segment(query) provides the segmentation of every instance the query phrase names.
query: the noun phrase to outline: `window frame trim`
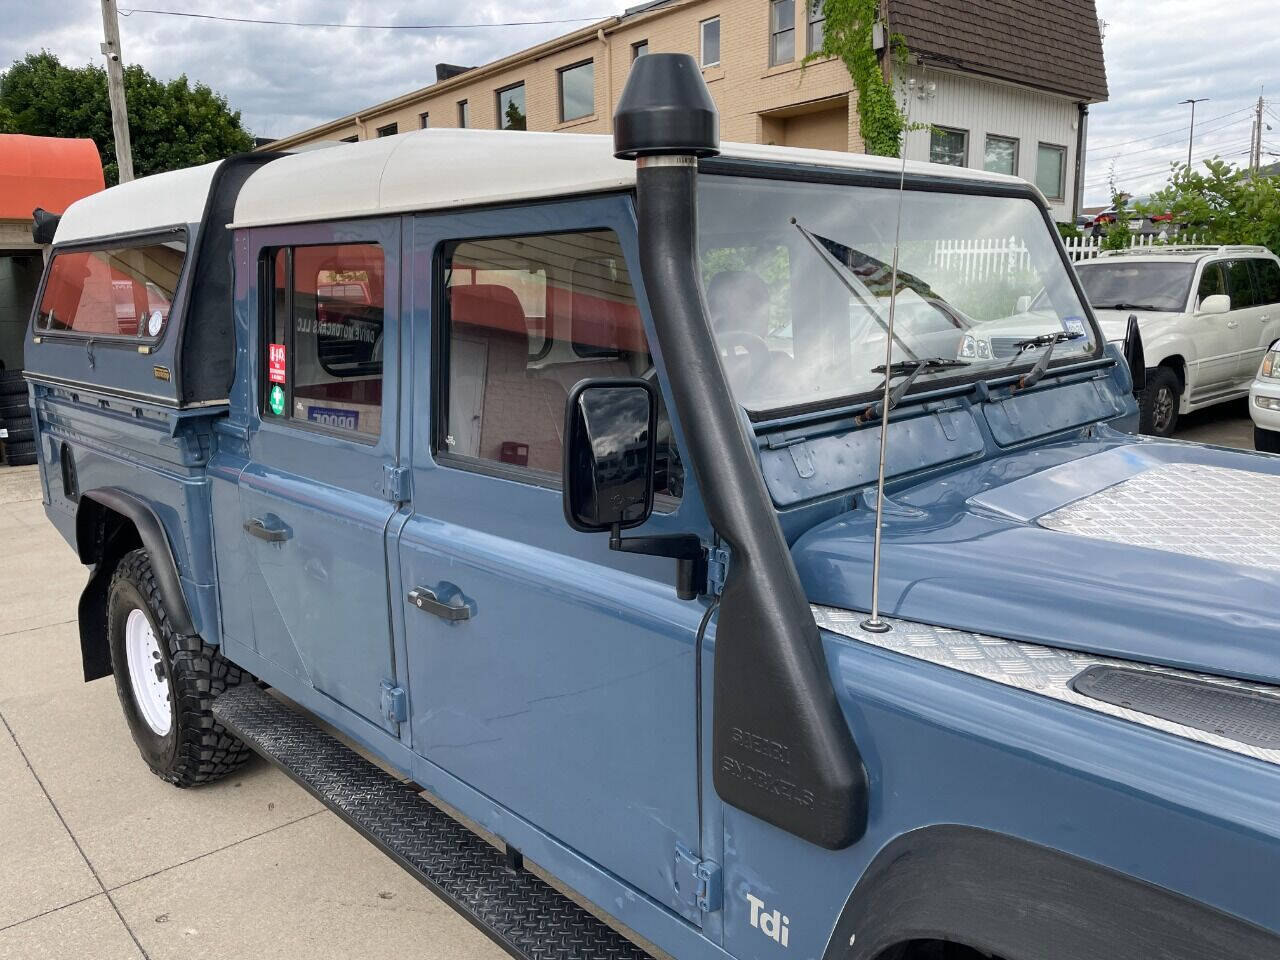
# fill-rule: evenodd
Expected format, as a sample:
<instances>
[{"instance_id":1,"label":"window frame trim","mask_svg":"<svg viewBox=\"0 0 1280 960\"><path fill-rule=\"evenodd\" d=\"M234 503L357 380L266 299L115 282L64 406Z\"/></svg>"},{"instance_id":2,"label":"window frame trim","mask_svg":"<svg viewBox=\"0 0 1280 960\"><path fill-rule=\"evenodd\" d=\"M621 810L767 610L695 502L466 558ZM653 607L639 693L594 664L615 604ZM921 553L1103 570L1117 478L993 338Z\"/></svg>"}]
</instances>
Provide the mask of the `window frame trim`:
<instances>
[{"instance_id":1,"label":"window frame trim","mask_svg":"<svg viewBox=\"0 0 1280 960\"><path fill-rule=\"evenodd\" d=\"M821 52L821 43L815 46L811 44L812 36L812 27L816 24L822 24L824 28L823 32L825 35L825 26L826 16L824 3L820 0L816 5L819 16L814 17L815 5L809 0L804 0L806 14L805 18L806 56L812 56Z\"/></svg>"},{"instance_id":2,"label":"window frame trim","mask_svg":"<svg viewBox=\"0 0 1280 960\"><path fill-rule=\"evenodd\" d=\"M649 41L646 37L645 39L635 41L630 44L631 58L633 64L640 56L648 54ZM643 54L638 51L642 46L645 51Z\"/></svg>"},{"instance_id":3,"label":"window frame trim","mask_svg":"<svg viewBox=\"0 0 1280 960\"><path fill-rule=\"evenodd\" d=\"M1049 202L1065 202L1066 196L1067 164L1067 147L1064 145L1041 141L1037 141L1037 158L1035 176L1035 181L1039 180L1040 158L1039 153L1041 149L1050 149L1058 152L1061 157L1061 163L1059 167L1059 172L1057 192L1052 195L1048 194L1044 195ZM1038 181L1036 185L1039 190Z\"/></svg>"},{"instance_id":4,"label":"window frame trim","mask_svg":"<svg viewBox=\"0 0 1280 960\"><path fill-rule=\"evenodd\" d=\"M419 129L430 129L430 111L424 111L419 113Z\"/></svg>"},{"instance_id":5,"label":"window frame trim","mask_svg":"<svg viewBox=\"0 0 1280 960\"><path fill-rule=\"evenodd\" d=\"M376 138L381 138L391 136L399 135L398 121L393 121L381 126L375 127Z\"/></svg>"},{"instance_id":6,"label":"window frame trim","mask_svg":"<svg viewBox=\"0 0 1280 960\"><path fill-rule=\"evenodd\" d=\"M501 131L522 132L513 128L504 127L503 113L501 102L502 95L513 90L526 87L525 81L521 80L498 88L494 91L496 114L496 129ZM527 99L526 100L526 108L524 112L526 126L528 130L528 122Z\"/></svg>"},{"instance_id":7,"label":"window frame trim","mask_svg":"<svg viewBox=\"0 0 1280 960\"><path fill-rule=\"evenodd\" d=\"M1013 158L1013 169L1009 175L1017 176L1020 162L1020 138L986 131L984 135L984 141L983 172L1001 173L1001 171L991 171L986 168L986 144L993 139L1012 143L1014 147Z\"/></svg>"},{"instance_id":8,"label":"window frame trim","mask_svg":"<svg viewBox=\"0 0 1280 960\"><path fill-rule=\"evenodd\" d=\"M772 68L796 63L796 24L795 20L796 6L796 0L769 0L768 34L769 38L768 61L768 66ZM791 2L793 9L792 21L790 26L781 30L774 30L774 12L779 3ZM792 54L790 60L775 60L775 42L776 38L789 31L792 35ZM799 0L805 4L807 9L807 0Z\"/></svg>"},{"instance_id":9,"label":"window frame trim","mask_svg":"<svg viewBox=\"0 0 1280 960\"><path fill-rule=\"evenodd\" d=\"M719 28L721 18L719 14L699 21L699 65L701 69L710 69L720 67L721 63L720 48L723 40ZM718 56L714 62L706 63L706 38L705 31L706 25L714 21L718 24L717 31Z\"/></svg>"},{"instance_id":10,"label":"window frame trim","mask_svg":"<svg viewBox=\"0 0 1280 960\"><path fill-rule=\"evenodd\" d=\"M569 123L586 119L596 115L596 96L595 85L594 56L556 68L556 76L558 119L559 124ZM564 76L569 72L589 64L592 65L592 94L591 109L584 113L570 117L565 115Z\"/></svg>"},{"instance_id":11,"label":"window frame trim","mask_svg":"<svg viewBox=\"0 0 1280 960\"><path fill-rule=\"evenodd\" d=\"M456 101L456 118L458 125L458 129L470 129L469 102L469 97Z\"/></svg>"},{"instance_id":12,"label":"window frame trim","mask_svg":"<svg viewBox=\"0 0 1280 960\"><path fill-rule=\"evenodd\" d=\"M971 140L971 131L968 129L939 124L931 124L931 137L929 162L938 163L932 159L932 134L934 130L950 133L957 133L962 135L964 144L961 164L940 164L965 169L971 169L969 165Z\"/></svg>"}]
</instances>

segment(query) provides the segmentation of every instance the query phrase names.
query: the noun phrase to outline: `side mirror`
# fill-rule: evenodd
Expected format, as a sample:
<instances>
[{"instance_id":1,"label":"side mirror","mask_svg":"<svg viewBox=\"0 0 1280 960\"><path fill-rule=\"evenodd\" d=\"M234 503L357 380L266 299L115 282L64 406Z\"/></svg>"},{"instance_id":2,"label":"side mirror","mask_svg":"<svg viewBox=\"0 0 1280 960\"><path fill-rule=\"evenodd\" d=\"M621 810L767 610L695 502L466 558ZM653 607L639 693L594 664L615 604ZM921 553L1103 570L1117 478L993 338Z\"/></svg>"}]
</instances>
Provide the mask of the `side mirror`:
<instances>
[{"instance_id":1,"label":"side mirror","mask_svg":"<svg viewBox=\"0 0 1280 960\"><path fill-rule=\"evenodd\" d=\"M1131 314L1128 320L1124 342L1123 353L1130 371L1133 391L1136 395L1146 388L1145 357L1139 325L1136 316Z\"/></svg>"},{"instance_id":2,"label":"side mirror","mask_svg":"<svg viewBox=\"0 0 1280 960\"><path fill-rule=\"evenodd\" d=\"M642 379L580 381L571 391L566 402L563 478L563 506L566 520L573 529L584 532L616 531L643 524L653 511L656 447L657 400L653 385Z\"/></svg>"},{"instance_id":3,"label":"side mirror","mask_svg":"<svg viewBox=\"0 0 1280 960\"><path fill-rule=\"evenodd\" d=\"M1231 300L1229 296L1224 294L1216 294L1205 297L1201 302L1199 312L1200 314L1222 314L1231 311Z\"/></svg>"},{"instance_id":4,"label":"side mirror","mask_svg":"<svg viewBox=\"0 0 1280 960\"><path fill-rule=\"evenodd\" d=\"M1031 295L1023 295L1018 297L1016 302L1015 313L1024 313L1029 310L1032 299Z\"/></svg>"}]
</instances>

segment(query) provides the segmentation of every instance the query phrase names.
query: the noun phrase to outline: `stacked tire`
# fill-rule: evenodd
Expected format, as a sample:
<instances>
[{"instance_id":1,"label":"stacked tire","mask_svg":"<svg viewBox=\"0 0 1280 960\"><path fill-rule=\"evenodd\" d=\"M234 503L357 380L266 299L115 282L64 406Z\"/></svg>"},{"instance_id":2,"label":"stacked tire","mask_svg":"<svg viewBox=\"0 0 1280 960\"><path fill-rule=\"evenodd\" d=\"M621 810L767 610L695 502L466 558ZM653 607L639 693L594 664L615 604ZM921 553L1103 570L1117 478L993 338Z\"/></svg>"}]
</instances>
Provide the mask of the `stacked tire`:
<instances>
[{"instance_id":1,"label":"stacked tire","mask_svg":"<svg viewBox=\"0 0 1280 960\"><path fill-rule=\"evenodd\" d=\"M28 398L27 386L20 370L0 370L0 427L7 429L7 438L1 441L5 463L12 466L36 464L35 441Z\"/></svg>"}]
</instances>

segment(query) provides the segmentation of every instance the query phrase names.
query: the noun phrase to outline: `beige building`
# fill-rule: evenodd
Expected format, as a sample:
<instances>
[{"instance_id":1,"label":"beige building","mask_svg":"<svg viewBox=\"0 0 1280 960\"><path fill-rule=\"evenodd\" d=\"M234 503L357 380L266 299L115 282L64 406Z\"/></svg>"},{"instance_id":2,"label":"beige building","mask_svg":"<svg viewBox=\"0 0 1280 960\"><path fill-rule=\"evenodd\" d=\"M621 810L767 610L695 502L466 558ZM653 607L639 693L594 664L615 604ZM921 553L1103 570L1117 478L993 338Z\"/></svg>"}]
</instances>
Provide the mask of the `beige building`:
<instances>
[{"instance_id":1,"label":"beige building","mask_svg":"<svg viewBox=\"0 0 1280 960\"><path fill-rule=\"evenodd\" d=\"M514 103L531 130L611 133L612 112L634 58L646 52L684 52L698 59L721 116L721 135L727 140L786 144L861 152L855 102L851 102L852 80L841 61L828 59L801 66L801 62L821 36L821 19L811 18L803 0L659 0L495 62L449 77L447 67L440 71L445 76L432 85L268 145L270 149L337 140L365 139L423 128L471 127L493 129L508 125Z\"/></svg>"},{"instance_id":2,"label":"beige building","mask_svg":"<svg viewBox=\"0 0 1280 960\"><path fill-rule=\"evenodd\" d=\"M434 84L273 143L265 148L286 148L329 141L366 139L424 128L472 127L610 133L613 110L635 57L651 52L683 52L696 57L721 115L721 136L727 140L862 152L853 84L844 63L830 58L801 63L822 44L823 14L803 0L658 0L484 66L467 69L439 64ZM1040 186L1057 220L1069 220L1078 210L1089 104L1107 99L1106 77L1094 0L1043 0L1035 4L979 5L966 0L880 0L881 22L874 34L884 69L886 35L904 36L911 62L895 68L898 92L913 125L905 140L907 158L1018 175Z\"/></svg>"}]
</instances>

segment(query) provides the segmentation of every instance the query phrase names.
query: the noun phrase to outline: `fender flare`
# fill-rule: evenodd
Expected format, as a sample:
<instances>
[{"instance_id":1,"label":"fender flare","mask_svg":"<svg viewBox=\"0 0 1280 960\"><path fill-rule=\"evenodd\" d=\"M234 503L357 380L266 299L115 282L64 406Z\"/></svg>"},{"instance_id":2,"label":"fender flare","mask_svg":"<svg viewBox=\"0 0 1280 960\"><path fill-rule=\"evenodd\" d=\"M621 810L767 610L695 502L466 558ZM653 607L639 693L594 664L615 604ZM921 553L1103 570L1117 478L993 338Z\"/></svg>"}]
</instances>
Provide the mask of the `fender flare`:
<instances>
[{"instance_id":1,"label":"fender flare","mask_svg":"<svg viewBox=\"0 0 1280 960\"><path fill-rule=\"evenodd\" d=\"M1008 960L1096 960L1101 956L1113 960L1205 960L1253 960L1265 956L1280 956L1280 935L1162 887L1053 849L992 831L956 825L941 825L918 829L897 837L881 850L856 885L837 922L823 960L872 960L888 947L910 940L951 940Z\"/></svg>"},{"instance_id":2,"label":"fender flare","mask_svg":"<svg viewBox=\"0 0 1280 960\"><path fill-rule=\"evenodd\" d=\"M81 503L77 512L77 547L82 563L95 563L98 558L92 554L93 535L86 529L91 512L84 510L83 500L92 501L129 519L136 529L142 544L149 555L156 581L174 630L182 635L192 635L196 631L182 586L173 551L164 527L154 509L148 502L130 493L115 487L104 487L81 492ZM98 578L99 571L95 570L85 594Z\"/></svg>"}]
</instances>

